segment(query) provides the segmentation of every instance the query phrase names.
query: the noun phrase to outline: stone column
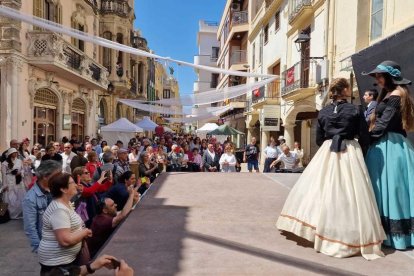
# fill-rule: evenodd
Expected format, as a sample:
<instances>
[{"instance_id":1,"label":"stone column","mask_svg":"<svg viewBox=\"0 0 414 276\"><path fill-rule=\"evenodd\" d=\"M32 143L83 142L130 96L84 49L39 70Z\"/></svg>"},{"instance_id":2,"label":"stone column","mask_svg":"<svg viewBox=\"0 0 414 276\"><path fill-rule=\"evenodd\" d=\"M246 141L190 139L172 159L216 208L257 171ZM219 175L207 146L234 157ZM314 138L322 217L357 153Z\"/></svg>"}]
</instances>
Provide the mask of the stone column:
<instances>
[{"instance_id":1,"label":"stone column","mask_svg":"<svg viewBox=\"0 0 414 276\"><path fill-rule=\"evenodd\" d=\"M283 125L284 127L284 135L286 142L287 145L292 149L293 149L294 141L294 130L295 124L292 122L287 122Z\"/></svg>"},{"instance_id":2,"label":"stone column","mask_svg":"<svg viewBox=\"0 0 414 276\"><path fill-rule=\"evenodd\" d=\"M270 133L269 131L265 131L261 130L261 137L260 141L261 151L260 156L261 156L260 160L260 164L263 165L264 165L265 160L264 155L264 150L267 146L269 142L270 137Z\"/></svg>"}]
</instances>

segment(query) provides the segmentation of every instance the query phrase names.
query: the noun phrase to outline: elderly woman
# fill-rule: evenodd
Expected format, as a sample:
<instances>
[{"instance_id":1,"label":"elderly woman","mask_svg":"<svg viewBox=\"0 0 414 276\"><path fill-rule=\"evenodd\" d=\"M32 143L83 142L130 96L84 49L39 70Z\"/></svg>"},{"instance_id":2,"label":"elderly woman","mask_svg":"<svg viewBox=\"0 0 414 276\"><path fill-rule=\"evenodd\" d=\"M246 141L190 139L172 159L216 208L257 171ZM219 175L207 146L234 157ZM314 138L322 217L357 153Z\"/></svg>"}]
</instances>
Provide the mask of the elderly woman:
<instances>
[{"instance_id":1,"label":"elderly woman","mask_svg":"<svg viewBox=\"0 0 414 276\"><path fill-rule=\"evenodd\" d=\"M235 156L233 152L233 147L231 144L227 144L225 148L225 152L221 155L219 162L221 170L221 172L236 172L236 168L235 168L237 161Z\"/></svg>"},{"instance_id":2,"label":"elderly woman","mask_svg":"<svg viewBox=\"0 0 414 276\"><path fill-rule=\"evenodd\" d=\"M2 189L5 191L4 196L4 201L9 204L8 208L10 215L11 219L18 219L22 218L22 202L24 198L26 193L26 189L23 183L24 169L23 163L18 157L18 151L14 148L10 148L6 154L6 160L2 163L1 167L2 177Z\"/></svg>"},{"instance_id":3,"label":"elderly woman","mask_svg":"<svg viewBox=\"0 0 414 276\"><path fill-rule=\"evenodd\" d=\"M168 159L170 163L171 167L171 171L179 171L181 170L182 162L184 155L180 147L176 145L172 145L171 151L168 155Z\"/></svg>"},{"instance_id":4,"label":"elderly woman","mask_svg":"<svg viewBox=\"0 0 414 276\"><path fill-rule=\"evenodd\" d=\"M74 210L70 202L71 198L77 194L77 186L70 174L60 172L56 174L49 179L49 186L53 199L47 208L43 216L43 220L42 239L40 243L38 251L39 261L41 265L41 275L46 275L52 270L57 267L64 268L74 264L77 256L81 249L83 240L92 235L91 230L83 227L84 225L82 219Z\"/></svg>"}]
</instances>

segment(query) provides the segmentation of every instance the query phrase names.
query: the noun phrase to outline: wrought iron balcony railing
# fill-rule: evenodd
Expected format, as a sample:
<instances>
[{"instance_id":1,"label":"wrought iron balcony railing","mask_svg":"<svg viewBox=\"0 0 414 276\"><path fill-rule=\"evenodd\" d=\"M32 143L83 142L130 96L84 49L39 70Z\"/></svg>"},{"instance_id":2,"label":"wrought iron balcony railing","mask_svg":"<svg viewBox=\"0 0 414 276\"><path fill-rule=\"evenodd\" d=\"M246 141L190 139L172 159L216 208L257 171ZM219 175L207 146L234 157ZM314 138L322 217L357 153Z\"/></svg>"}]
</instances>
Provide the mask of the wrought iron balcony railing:
<instances>
[{"instance_id":1,"label":"wrought iron balcony railing","mask_svg":"<svg viewBox=\"0 0 414 276\"><path fill-rule=\"evenodd\" d=\"M302 68L302 62L299 62L294 65L282 73L283 81L284 79L284 84L281 90L281 95L283 96L297 89L302 88L308 88L309 86L309 71L303 71Z\"/></svg>"},{"instance_id":2,"label":"wrought iron balcony railing","mask_svg":"<svg viewBox=\"0 0 414 276\"><path fill-rule=\"evenodd\" d=\"M85 79L98 85L105 88L109 85L108 76L109 74L107 69L73 45L62 38L59 34L45 31L43 32L36 31L34 32L28 32L27 37L29 41L28 48L28 56L31 61L32 62L45 65L47 64L57 66L65 69L69 72L74 73Z\"/></svg>"},{"instance_id":3,"label":"wrought iron balcony railing","mask_svg":"<svg viewBox=\"0 0 414 276\"><path fill-rule=\"evenodd\" d=\"M295 18L296 20L297 15L300 14L301 11L307 7L311 7L312 5L312 0L290 0L289 3L289 22L292 22Z\"/></svg>"},{"instance_id":4,"label":"wrought iron balcony railing","mask_svg":"<svg viewBox=\"0 0 414 276\"><path fill-rule=\"evenodd\" d=\"M101 14L116 14L122 17L128 17L130 14L132 10L127 1L121 0L101 0L101 8L100 10Z\"/></svg>"},{"instance_id":5,"label":"wrought iron balcony railing","mask_svg":"<svg viewBox=\"0 0 414 276\"><path fill-rule=\"evenodd\" d=\"M239 12L234 12L232 15L232 25L248 24L248 11L237 11Z\"/></svg>"}]
</instances>

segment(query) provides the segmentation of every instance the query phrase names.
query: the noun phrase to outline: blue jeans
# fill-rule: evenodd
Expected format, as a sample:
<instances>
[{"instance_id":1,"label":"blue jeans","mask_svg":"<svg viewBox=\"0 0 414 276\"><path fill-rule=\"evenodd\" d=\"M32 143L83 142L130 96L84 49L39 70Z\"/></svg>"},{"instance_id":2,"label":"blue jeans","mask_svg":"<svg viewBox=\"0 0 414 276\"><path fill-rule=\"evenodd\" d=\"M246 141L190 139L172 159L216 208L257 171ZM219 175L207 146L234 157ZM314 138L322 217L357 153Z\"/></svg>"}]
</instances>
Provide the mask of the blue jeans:
<instances>
[{"instance_id":1,"label":"blue jeans","mask_svg":"<svg viewBox=\"0 0 414 276\"><path fill-rule=\"evenodd\" d=\"M259 169L258 164L258 160L247 160L248 170L251 171L254 166L254 169L258 171Z\"/></svg>"}]
</instances>

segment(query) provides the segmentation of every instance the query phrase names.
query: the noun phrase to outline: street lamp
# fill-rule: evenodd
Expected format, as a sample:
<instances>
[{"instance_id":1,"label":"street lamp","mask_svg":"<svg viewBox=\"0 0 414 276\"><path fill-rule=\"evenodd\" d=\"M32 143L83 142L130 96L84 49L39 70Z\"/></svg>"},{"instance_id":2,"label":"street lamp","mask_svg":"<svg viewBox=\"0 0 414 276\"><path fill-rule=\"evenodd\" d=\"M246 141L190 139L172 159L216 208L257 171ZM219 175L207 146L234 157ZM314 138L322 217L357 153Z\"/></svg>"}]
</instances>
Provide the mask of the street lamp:
<instances>
[{"instance_id":1,"label":"street lamp","mask_svg":"<svg viewBox=\"0 0 414 276\"><path fill-rule=\"evenodd\" d=\"M311 39L309 34L303 31L298 35L298 36L296 40L294 41L297 51L302 53L302 58L311 60L313 59L317 60L318 59L324 59L324 57L307 57L303 56L303 51L302 51L304 42L305 43L308 43L310 40Z\"/></svg>"}]
</instances>

